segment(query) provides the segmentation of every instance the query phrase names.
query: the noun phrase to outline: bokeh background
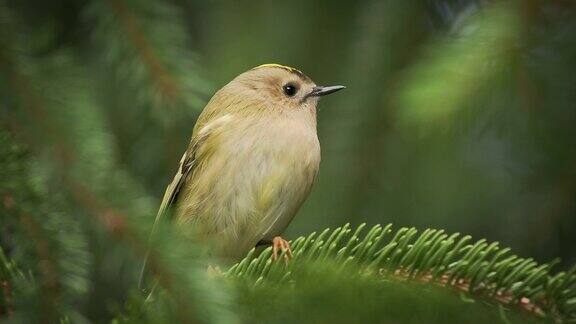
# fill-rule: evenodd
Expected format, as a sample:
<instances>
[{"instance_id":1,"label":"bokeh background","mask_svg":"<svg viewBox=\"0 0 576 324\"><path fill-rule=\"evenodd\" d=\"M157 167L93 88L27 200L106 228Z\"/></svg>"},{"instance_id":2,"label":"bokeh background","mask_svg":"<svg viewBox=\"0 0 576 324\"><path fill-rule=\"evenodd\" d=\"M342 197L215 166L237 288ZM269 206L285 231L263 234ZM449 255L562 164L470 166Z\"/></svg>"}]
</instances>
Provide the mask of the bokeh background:
<instances>
[{"instance_id":1,"label":"bokeh background","mask_svg":"<svg viewBox=\"0 0 576 324\"><path fill-rule=\"evenodd\" d=\"M241 72L264 63L279 63L299 68L319 84L345 84L348 89L321 101L317 127L322 147L322 165L317 184L286 234L290 238L346 223L393 223L399 226L434 227L500 242L520 253L544 262L560 256L566 265L576 262L576 3L568 0L481 1L463 0L272 1L114 0L4 1L0 1L0 67L3 123L33 141L65 138L81 149L75 163L91 178L112 164L123 169L123 176L138 188L130 201L155 210L187 144L196 118L213 93ZM18 76L28 76L32 85L49 103L48 113L34 113L34 97ZM76 136L56 135L64 129L77 129ZM28 101L32 110L20 109L19 103ZM36 127L42 120L51 127Z\"/></svg>"}]
</instances>

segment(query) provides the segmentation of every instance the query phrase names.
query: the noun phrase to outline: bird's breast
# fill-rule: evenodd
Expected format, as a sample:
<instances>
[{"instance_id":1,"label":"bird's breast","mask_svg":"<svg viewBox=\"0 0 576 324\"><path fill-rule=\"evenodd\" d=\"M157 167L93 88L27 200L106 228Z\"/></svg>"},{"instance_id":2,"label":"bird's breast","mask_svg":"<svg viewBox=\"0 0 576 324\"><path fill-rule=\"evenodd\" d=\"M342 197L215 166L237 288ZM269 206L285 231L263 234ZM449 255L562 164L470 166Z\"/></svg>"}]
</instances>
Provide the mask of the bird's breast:
<instances>
[{"instance_id":1,"label":"bird's breast","mask_svg":"<svg viewBox=\"0 0 576 324\"><path fill-rule=\"evenodd\" d=\"M259 123L242 126L241 124L230 131L234 134L229 142L223 144L222 150L228 162L220 174L217 192L221 193L219 198L223 227L232 228L236 243L244 241L248 248L264 237L279 235L289 223L308 194L318 171L320 160L320 147L315 129L297 120L264 120Z\"/></svg>"},{"instance_id":2,"label":"bird's breast","mask_svg":"<svg viewBox=\"0 0 576 324\"><path fill-rule=\"evenodd\" d=\"M263 211L273 207L274 203L278 204L283 203L277 200L281 199L289 204L305 188L313 182L319 166L320 158L320 147L316 133L316 130L299 121L273 120L267 120L255 125L247 125L245 129L237 129L236 140L227 143L228 147L223 149L227 150L230 157L229 176L234 179L234 187L244 187L254 199L253 204L254 209Z\"/></svg>"},{"instance_id":3,"label":"bird's breast","mask_svg":"<svg viewBox=\"0 0 576 324\"><path fill-rule=\"evenodd\" d=\"M215 239L220 250L227 254L243 254L260 240L271 235L279 235L289 223L308 194L318 171L320 160L320 147L315 128L304 120L296 119L263 118L257 121L231 118L226 118L226 125L219 125L220 129L216 145L210 148L210 157L200 163L183 195L179 216L181 220L196 223L207 237Z\"/></svg>"}]
</instances>

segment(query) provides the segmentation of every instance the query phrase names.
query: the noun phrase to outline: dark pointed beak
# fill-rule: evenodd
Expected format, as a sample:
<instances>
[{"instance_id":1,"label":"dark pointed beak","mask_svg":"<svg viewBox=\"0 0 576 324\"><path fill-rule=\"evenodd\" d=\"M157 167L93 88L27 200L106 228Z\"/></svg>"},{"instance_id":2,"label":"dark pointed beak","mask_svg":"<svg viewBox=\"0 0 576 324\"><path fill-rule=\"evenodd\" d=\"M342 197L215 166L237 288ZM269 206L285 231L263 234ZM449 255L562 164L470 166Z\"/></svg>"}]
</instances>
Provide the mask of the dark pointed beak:
<instances>
[{"instance_id":1,"label":"dark pointed beak","mask_svg":"<svg viewBox=\"0 0 576 324\"><path fill-rule=\"evenodd\" d=\"M320 96L324 96L341 90L347 87L340 85L336 85L338 86L315 86L312 90L308 95L309 96L315 96L319 97Z\"/></svg>"}]
</instances>

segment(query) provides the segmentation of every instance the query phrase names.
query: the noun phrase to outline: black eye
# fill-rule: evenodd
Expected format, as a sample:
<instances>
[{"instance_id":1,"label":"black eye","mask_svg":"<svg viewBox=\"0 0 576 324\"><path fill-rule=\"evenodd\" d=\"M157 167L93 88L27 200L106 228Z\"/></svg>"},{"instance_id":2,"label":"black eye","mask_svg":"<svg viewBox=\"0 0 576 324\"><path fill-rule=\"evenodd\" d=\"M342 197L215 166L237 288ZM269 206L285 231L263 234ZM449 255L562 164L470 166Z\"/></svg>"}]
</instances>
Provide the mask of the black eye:
<instances>
[{"instance_id":1,"label":"black eye","mask_svg":"<svg viewBox=\"0 0 576 324\"><path fill-rule=\"evenodd\" d=\"M291 83L289 83L283 86L283 91L287 96L291 97L295 95L297 91L297 87L293 84Z\"/></svg>"}]
</instances>

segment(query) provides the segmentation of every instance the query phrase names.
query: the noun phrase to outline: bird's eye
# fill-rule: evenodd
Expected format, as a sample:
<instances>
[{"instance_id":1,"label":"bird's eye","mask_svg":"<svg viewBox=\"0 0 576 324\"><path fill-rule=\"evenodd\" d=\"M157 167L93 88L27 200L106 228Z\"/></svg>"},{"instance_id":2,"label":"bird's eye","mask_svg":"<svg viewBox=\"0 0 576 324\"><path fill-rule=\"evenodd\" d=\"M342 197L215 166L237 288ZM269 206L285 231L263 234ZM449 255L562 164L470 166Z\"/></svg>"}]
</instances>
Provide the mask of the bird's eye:
<instances>
[{"instance_id":1,"label":"bird's eye","mask_svg":"<svg viewBox=\"0 0 576 324\"><path fill-rule=\"evenodd\" d=\"M297 91L297 89L296 85L292 84L293 83L289 83L283 86L283 91L287 96L291 97L295 95Z\"/></svg>"}]
</instances>

